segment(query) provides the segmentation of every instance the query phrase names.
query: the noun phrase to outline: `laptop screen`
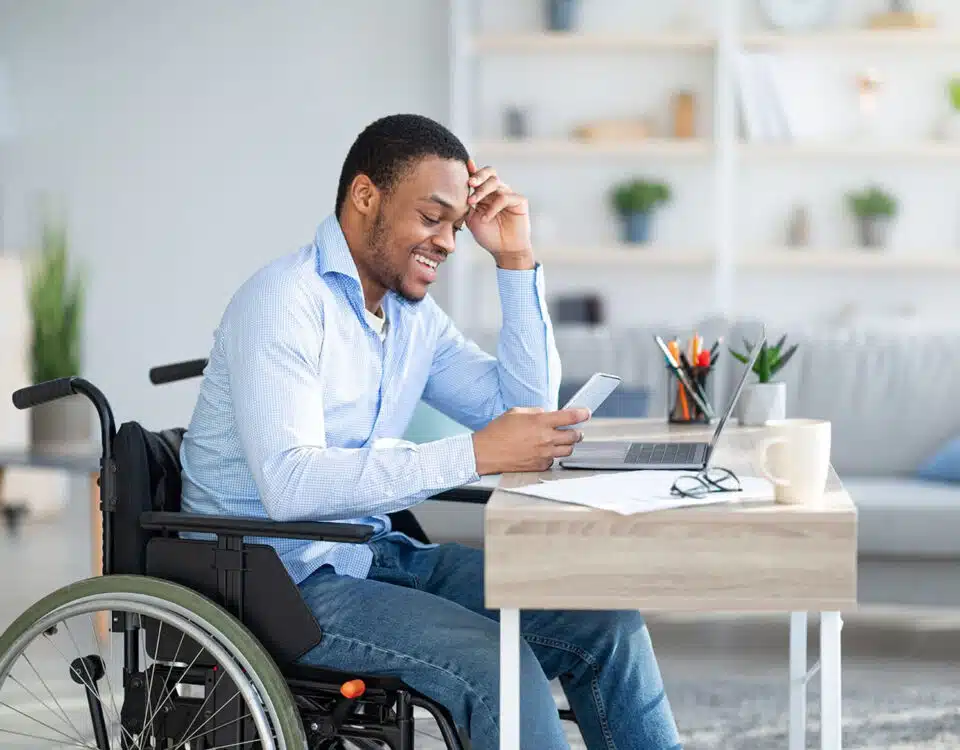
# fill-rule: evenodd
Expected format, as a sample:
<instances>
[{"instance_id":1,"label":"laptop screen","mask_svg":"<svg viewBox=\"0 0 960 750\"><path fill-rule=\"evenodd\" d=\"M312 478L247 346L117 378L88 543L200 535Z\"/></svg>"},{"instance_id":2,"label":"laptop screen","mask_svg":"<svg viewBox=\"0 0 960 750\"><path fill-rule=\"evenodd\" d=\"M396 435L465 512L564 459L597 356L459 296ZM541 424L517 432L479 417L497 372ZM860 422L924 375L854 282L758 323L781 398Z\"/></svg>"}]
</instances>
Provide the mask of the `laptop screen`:
<instances>
[{"instance_id":1,"label":"laptop screen","mask_svg":"<svg viewBox=\"0 0 960 750\"><path fill-rule=\"evenodd\" d=\"M740 379L736 387L732 392L727 407L721 415L712 439L710 445L710 453L712 453L714 447L724 427L734 408L747 379L766 339L765 334L765 327L763 327L760 334L749 355L748 361L744 366Z\"/></svg>"}]
</instances>

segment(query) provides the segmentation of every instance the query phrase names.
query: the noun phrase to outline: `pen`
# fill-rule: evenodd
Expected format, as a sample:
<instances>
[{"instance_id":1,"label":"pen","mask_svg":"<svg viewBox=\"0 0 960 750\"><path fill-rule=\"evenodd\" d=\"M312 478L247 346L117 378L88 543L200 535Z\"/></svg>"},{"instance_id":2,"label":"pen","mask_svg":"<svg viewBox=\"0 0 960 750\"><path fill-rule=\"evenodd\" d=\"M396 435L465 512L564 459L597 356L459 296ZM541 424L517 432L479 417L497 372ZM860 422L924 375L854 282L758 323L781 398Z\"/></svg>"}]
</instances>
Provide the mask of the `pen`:
<instances>
[{"instance_id":1,"label":"pen","mask_svg":"<svg viewBox=\"0 0 960 750\"><path fill-rule=\"evenodd\" d=\"M687 359L685 354L682 351L680 354L681 366L687 374L697 393L692 395L698 396L705 406L708 403L705 391L695 370ZM711 412L709 416L713 416Z\"/></svg>"}]
</instances>

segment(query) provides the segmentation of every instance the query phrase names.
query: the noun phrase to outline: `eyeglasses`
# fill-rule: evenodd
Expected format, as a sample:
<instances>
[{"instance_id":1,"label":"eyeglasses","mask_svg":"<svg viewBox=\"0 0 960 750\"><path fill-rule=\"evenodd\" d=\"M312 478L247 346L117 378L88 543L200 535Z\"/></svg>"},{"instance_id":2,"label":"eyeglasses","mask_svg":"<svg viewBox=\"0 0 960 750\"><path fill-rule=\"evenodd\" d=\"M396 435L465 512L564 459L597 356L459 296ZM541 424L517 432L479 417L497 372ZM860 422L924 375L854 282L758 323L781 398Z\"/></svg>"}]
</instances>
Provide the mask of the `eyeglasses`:
<instances>
[{"instance_id":1,"label":"eyeglasses","mask_svg":"<svg viewBox=\"0 0 960 750\"><path fill-rule=\"evenodd\" d=\"M711 493L720 492L734 492L742 490L740 481L733 471L722 467L710 467L696 474L684 475L677 478L671 488L671 494L694 498L699 498Z\"/></svg>"}]
</instances>

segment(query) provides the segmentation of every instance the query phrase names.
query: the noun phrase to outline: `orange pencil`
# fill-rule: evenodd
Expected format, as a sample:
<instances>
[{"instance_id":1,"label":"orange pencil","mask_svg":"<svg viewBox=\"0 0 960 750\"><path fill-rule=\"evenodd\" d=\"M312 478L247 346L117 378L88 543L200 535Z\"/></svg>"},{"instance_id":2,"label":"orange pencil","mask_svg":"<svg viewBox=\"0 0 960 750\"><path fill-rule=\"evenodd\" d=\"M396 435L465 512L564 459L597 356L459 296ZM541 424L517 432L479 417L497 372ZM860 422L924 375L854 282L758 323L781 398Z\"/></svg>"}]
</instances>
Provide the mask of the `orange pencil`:
<instances>
[{"instance_id":1,"label":"orange pencil","mask_svg":"<svg viewBox=\"0 0 960 750\"><path fill-rule=\"evenodd\" d=\"M678 379L677 385L678 389L678 395L684 419L689 421L690 417L690 411L686 396L685 388L682 382ZM676 363L680 366L680 353L678 341L673 340L669 343L668 348Z\"/></svg>"}]
</instances>

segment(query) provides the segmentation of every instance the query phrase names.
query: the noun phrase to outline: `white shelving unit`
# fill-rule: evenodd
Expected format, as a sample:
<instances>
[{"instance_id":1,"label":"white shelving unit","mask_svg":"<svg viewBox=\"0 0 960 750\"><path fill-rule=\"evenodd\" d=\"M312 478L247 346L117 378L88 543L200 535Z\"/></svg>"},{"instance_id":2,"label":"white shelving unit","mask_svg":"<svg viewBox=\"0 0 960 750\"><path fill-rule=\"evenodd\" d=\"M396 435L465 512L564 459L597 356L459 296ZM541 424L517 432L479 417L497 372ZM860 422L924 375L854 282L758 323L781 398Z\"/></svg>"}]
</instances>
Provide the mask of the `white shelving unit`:
<instances>
[{"instance_id":1,"label":"white shelving unit","mask_svg":"<svg viewBox=\"0 0 960 750\"><path fill-rule=\"evenodd\" d=\"M715 48L716 40L709 36L692 34L672 33L583 34L560 32L540 32L527 34L486 35L475 37L472 46L473 51L479 53L505 52L538 54L544 53L595 52L611 52L641 50L687 50L709 52Z\"/></svg>"},{"instance_id":2,"label":"white shelving unit","mask_svg":"<svg viewBox=\"0 0 960 750\"><path fill-rule=\"evenodd\" d=\"M745 167L760 165L829 164L838 160L861 166L898 160L935 165L960 160L960 144L913 138L873 142L853 138L794 142L741 142L736 59L741 50L867 52L917 55L929 52L960 51L960 32L937 29L874 30L851 28L792 34L741 31L741 0L716 0L716 29L709 33L626 31L615 33L479 33L471 21L478 0L450 0L451 77L450 81L451 123L473 153L493 162L504 159L527 166L539 159L550 165L652 157L660 164L690 164L705 170L704 177L713 192L712 230L710 247L626 247L596 242L564 247L537 247L539 259L573 269L600 265L630 273L635 269L649 271L687 269L712 277L713 309L720 313L730 312L738 272L805 271L826 274L836 271L861 271L871 275L910 272L960 272L960 251L945 247L913 251L900 249L877 252L859 248L797 249L760 246L754 249L738 237L739 181ZM712 132L707 138L586 142L563 138L509 140L475 137L474 115L476 67L491 59L508 55L520 65L532 56L599 60L609 54L630 53L706 56L712 66ZM453 289L450 298L454 317L469 326L473 264L482 256L468 251L454 265Z\"/></svg>"}]
</instances>

